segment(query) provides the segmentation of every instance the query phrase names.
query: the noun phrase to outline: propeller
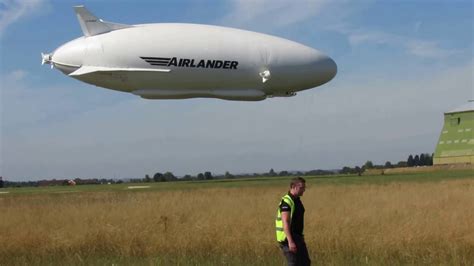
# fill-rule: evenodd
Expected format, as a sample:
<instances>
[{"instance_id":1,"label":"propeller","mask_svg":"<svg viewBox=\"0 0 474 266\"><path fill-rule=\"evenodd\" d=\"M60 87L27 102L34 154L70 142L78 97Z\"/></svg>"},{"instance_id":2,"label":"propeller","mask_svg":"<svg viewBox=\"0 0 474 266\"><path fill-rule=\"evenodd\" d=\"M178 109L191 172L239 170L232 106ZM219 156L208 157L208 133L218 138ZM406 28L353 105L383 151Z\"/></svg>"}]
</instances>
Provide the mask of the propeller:
<instances>
[{"instance_id":1,"label":"propeller","mask_svg":"<svg viewBox=\"0 0 474 266\"><path fill-rule=\"evenodd\" d=\"M46 64L50 64L51 66L51 70L54 66L54 65L52 61L52 56L51 54L47 54L41 53L42 60L41 64L43 65Z\"/></svg>"},{"instance_id":2,"label":"propeller","mask_svg":"<svg viewBox=\"0 0 474 266\"><path fill-rule=\"evenodd\" d=\"M259 73L259 74L262 79L262 83L264 83L268 81L271 77L271 74L269 70L267 70L269 69L265 70Z\"/></svg>"}]
</instances>

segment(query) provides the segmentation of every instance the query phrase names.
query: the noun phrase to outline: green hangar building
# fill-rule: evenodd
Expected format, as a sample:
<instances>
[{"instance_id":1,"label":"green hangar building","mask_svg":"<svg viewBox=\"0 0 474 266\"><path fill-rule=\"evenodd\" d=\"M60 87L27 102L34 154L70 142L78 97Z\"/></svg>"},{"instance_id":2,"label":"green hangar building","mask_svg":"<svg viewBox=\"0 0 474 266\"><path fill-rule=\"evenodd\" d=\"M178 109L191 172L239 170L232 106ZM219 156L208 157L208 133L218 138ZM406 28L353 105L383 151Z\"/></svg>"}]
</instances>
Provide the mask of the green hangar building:
<instances>
[{"instance_id":1,"label":"green hangar building","mask_svg":"<svg viewBox=\"0 0 474 266\"><path fill-rule=\"evenodd\" d=\"M438 141L433 160L433 165L454 164L474 164L474 100L470 100L468 103L444 114L444 125Z\"/></svg>"}]
</instances>

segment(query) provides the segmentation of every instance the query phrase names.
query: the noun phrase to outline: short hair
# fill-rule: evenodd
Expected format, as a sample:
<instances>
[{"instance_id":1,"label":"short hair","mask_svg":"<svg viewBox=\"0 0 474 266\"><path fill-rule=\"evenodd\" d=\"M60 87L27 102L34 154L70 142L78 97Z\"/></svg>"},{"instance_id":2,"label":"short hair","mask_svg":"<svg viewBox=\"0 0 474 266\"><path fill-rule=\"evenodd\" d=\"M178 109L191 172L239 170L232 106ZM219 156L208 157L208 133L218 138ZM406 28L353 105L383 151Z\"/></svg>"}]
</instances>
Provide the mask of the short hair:
<instances>
[{"instance_id":1,"label":"short hair","mask_svg":"<svg viewBox=\"0 0 474 266\"><path fill-rule=\"evenodd\" d=\"M304 178L297 176L299 177L296 177L291 180L290 187L291 188L295 187L296 185L301 183L305 184L306 180Z\"/></svg>"}]
</instances>

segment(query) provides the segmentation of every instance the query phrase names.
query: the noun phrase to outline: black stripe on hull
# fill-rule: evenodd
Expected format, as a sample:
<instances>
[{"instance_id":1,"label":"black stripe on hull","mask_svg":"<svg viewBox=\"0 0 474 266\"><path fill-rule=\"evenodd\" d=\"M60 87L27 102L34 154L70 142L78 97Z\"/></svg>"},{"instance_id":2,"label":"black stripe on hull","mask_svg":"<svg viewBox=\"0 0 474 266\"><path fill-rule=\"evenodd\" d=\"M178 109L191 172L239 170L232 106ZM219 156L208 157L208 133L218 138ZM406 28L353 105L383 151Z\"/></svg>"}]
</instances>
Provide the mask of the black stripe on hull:
<instances>
[{"instance_id":1,"label":"black stripe on hull","mask_svg":"<svg viewBox=\"0 0 474 266\"><path fill-rule=\"evenodd\" d=\"M154 57L153 57L139 57L145 60L165 60L169 61L171 58Z\"/></svg>"},{"instance_id":2,"label":"black stripe on hull","mask_svg":"<svg viewBox=\"0 0 474 266\"><path fill-rule=\"evenodd\" d=\"M158 66L168 66L169 62L170 62L171 58L153 57L139 57L141 58L151 65Z\"/></svg>"}]
</instances>

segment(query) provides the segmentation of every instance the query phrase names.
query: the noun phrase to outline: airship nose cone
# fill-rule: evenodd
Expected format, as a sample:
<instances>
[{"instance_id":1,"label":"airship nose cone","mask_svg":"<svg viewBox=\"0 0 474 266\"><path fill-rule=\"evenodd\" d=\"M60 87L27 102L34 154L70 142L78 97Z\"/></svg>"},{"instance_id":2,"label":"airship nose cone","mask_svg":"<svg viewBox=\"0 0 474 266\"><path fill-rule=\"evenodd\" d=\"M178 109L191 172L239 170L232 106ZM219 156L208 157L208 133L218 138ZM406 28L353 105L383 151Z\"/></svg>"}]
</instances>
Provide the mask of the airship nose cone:
<instances>
[{"instance_id":1,"label":"airship nose cone","mask_svg":"<svg viewBox=\"0 0 474 266\"><path fill-rule=\"evenodd\" d=\"M310 68L313 85L318 86L324 84L328 82L334 78L337 72L337 66L334 60L328 56L318 51L312 55L311 66Z\"/></svg>"},{"instance_id":2,"label":"airship nose cone","mask_svg":"<svg viewBox=\"0 0 474 266\"><path fill-rule=\"evenodd\" d=\"M322 58L318 60L317 64L319 65L318 67L318 71L320 71L324 81L324 83L328 82L334 78L336 76L337 72L337 65L333 59L328 56L323 56Z\"/></svg>"},{"instance_id":3,"label":"airship nose cone","mask_svg":"<svg viewBox=\"0 0 474 266\"><path fill-rule=\"evenodd\" d=\"M82 38L80 38L67 43L61 46L55 50L51 57L51 61L53 65L65 74L69 74L77 69L81 67L85 55L86 47Z\"/></svg>"}]
</instances>

